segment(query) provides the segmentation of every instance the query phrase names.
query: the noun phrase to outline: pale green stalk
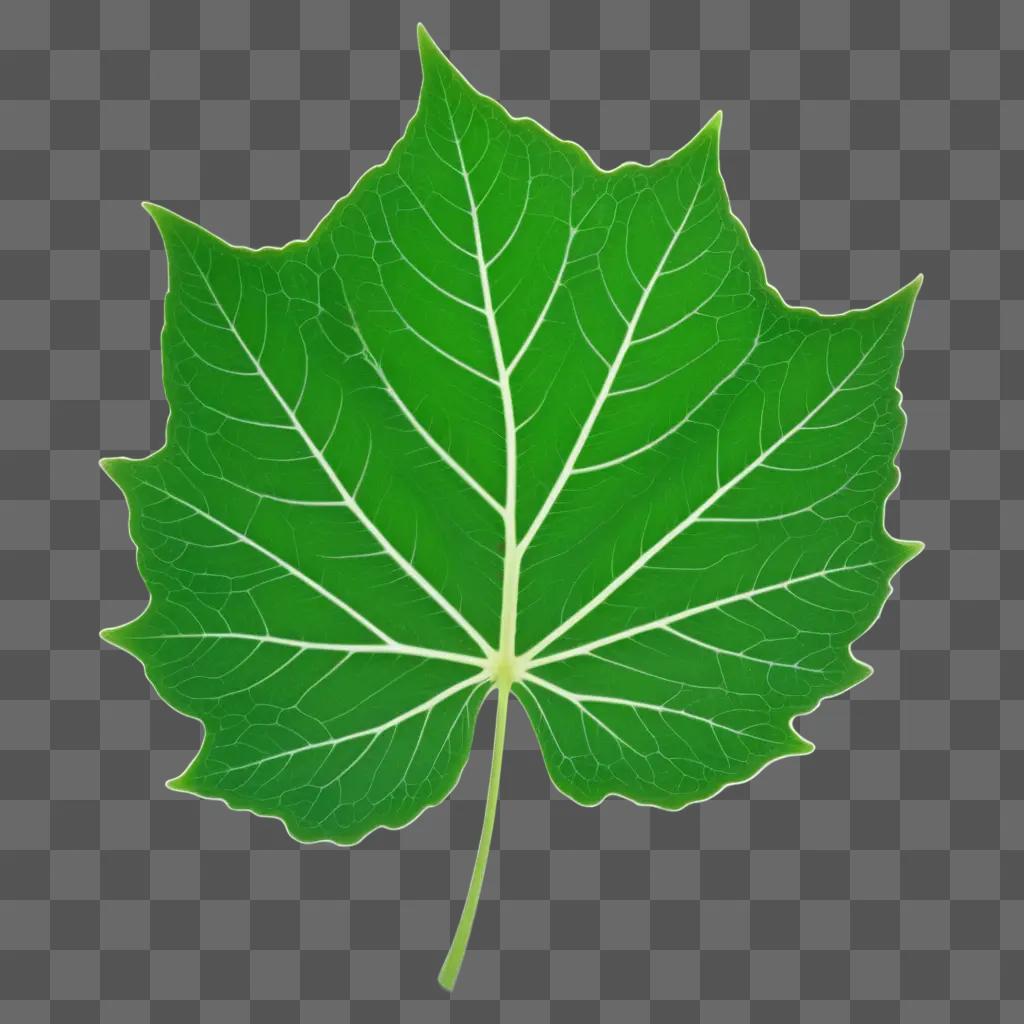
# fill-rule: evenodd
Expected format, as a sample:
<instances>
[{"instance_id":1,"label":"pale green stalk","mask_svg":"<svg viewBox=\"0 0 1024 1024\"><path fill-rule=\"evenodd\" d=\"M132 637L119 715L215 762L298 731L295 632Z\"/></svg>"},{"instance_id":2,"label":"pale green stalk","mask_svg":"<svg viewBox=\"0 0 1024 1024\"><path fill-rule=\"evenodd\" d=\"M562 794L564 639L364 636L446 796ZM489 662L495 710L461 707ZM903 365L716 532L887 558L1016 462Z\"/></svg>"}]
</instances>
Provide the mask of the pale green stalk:
<instances>
[{"instance_id":1,"label":"pale green stalk","mask_svg":"<svg viewBox=\"0 0 1024 1024\"><path fill-rule=\"evenodd\" d=\"M482 827L479 843L465 903L451 946L438 976L439 984L449 991L453 989L463 962L476 913L484 879L496 815L505 733L510 684L499 684L498 696L491 766Z\"/></svg>"}]
</instances>

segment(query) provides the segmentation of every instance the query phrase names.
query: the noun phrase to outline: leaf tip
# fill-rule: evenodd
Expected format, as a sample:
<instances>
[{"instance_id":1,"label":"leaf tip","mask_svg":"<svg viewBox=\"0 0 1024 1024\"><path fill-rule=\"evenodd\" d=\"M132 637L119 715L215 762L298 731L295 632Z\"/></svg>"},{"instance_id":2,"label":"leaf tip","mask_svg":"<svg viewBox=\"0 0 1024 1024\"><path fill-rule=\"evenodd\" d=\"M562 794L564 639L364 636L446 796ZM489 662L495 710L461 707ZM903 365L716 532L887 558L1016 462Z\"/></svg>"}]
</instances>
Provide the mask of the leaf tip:
<instances>
[{"instance_id":1,"label":"leaf tip","mask_svg":"<svg viewBox=\"0 0 1024 1024\"><path fill-rule=\"evenodd\" d=\"M923 286L924 278L924 273L919 273L899 291L904 293L913 301L917 296Z\"/></svg>"},{"instance_id":2,"label":"leaf tip","mask_svg":"<svg viewBox=\"0 0 1024 1024\"><path fill-rule=\"evenodd\" d=\"M107 627L99 630L99 637L108 644L117 648L124 649L124 643L120 636L121 627Z\"/></svg>"},{"instance_id":3,"label":"leaf tip","mask_svg":"<svg viewBox=\"0 0 1024 1024\"><path fill-rule=\"evenodd\" d=\"M123 459L116 457L103 457L98 460L98 464L100 468L112 481L117 482L117 469Z\"/></svg>"},{"instance_id":4,"label":"leaf tip","mask_svg":"<svg viewBox=\"0 0 1024 1024\"><path fill-rule=\"evenodd\" d=\"M423 23L417 22L417 41L422 66L426 69L429 63L435 63L439 60L443 63L447 63L447 59Z\"/></svg>"},{"instance_id":5,"label":"leaf tip","mask_svg":"<svg viewBox=\"0 0 1024 1024\"><path fill-rule=\"evenodd\" d=\"M897 543L900 547L903 559L903 564L910 561L923 551L926 546L923 541L898 539Z\"/></svg>"}]
</instances>

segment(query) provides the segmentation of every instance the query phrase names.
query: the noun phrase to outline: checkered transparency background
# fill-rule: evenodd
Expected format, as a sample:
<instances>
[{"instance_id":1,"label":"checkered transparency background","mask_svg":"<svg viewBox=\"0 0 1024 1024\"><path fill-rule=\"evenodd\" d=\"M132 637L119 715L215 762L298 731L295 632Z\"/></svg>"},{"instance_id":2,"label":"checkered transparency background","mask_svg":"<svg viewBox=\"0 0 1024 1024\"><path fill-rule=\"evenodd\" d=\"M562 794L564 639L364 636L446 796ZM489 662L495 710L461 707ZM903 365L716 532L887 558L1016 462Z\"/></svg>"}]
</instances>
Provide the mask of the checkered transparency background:
<instances>
[{"instance_id":1,"label":"checkered transparency background","mask_svg":"<svg viewBox=\"0 0 1024 1024\"><path fill-rule=\"evenodd\" d=\"M1024 344L1024 5L1016 0L619 0L450 0L302 0L2 0L0 19L0 545L0 822L0 1018L13 1024L319 1024L323 1022L602 1022L1004 1024L1024 1018ZM584 810L553 793L521 712L513 715L497 839L466 970L452 1002L433 982L463 895L480 821L493 710L484 712L470 765L452 800L401 833L382 831L351 851L296 845L275 823L164 790L199 744L199 727L153 700L139 664L99 642L97 629L130 618L144 603L121 499L95 465L100 454L143 454L162 443L165 414L157 355L165 261L140 199L161 201L237 243L277 244L304 234L399 135L418 94L415 24L421 19L478 87L590 149L603 166L660 156L681 145L716 108L725 110L723 167L733 199L783 296L831 312L871 301L925 272L901 381L909 418L901 491L888 509L893 532L928 542L858 652L877 672L851 695L828 702L801 727L819 746L813 757L782 762L710 803L670 815L615 800Z\"/></svg>"}]
</instances>

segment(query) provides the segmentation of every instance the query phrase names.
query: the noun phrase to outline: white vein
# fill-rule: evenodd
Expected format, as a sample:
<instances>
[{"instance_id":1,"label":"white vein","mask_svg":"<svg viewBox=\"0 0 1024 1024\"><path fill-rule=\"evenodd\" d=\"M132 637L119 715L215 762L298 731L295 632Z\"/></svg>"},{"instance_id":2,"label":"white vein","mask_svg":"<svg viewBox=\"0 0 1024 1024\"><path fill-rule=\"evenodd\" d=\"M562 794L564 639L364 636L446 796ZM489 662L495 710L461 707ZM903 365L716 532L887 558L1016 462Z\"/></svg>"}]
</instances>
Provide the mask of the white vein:
<instances>
[{"instance_id":1,"label":"white vein","mask_svg":"<svg viewBox=\"0 0 1024 1024\"><path fill-rule=\"evenodd\" d=\"M336 747L341 744L367 736L374 737L393 729L404 722L426 712L446 701L454 695L472 687L476 687L488 681L486 672L480 672L445 689L419 704L379 724L338 737L306 744L302 746L278 752L248 763L231 766L228 770L233 771L256 767L283 758L289 758L315 750Z\"/></svg>"},{"instance_id":2,"label":"white vein","mask_svg":"<svg viewBox=\"0 0 1024 1024\"><path fill-rule=\"evenodd\" d=\"M152 634L132 637L141 640L175 640L179 639L210 640L233 640L293 648L303 651L323 651L356 654L362 653L375 654L390 654L434 660L440 660L480 667L485 664L484 659L437 649L395 642L380 644L335 643L304 640L279 636L267 633L225 632L192 632L186 633Z\"/></svg>"},{"instance_id":3,"label":"white vein","mask_svg":"<svg viewBox=\"0 0 1024 1024\"><path fill-rule=\"evenodd\" d=\"M686 227L701 190L707 166L707 159L703 171L680 223L672 235L647 284L642 291L633 314L627 325L622 341L614 358L609 367L602 386L562 469L530 526L520 541L518 549L520 557L524 554L549 514L572 475L579 458L589 439L596 422L614 385L615 380L633 341L636 330L651 295L678 241Z\"/></svg>"},{"instance_id":4,"label":"white vein","mask_svg":"<svg viewBox=\"0 0 1024 1024\"><path fill-rule=\"evenodd\" d=\"M828 579L837 573L857 571L873 567L875 563L868 562L824 569L751 589L688 608L678 612L652 620L547 656L536 657L540 650L547 645L548 641L537 645L527 656L529 666L541 666L588 654L602 647L657 629L662 629L682 620L733 604L751 600L764 594L787 590L796 585L818 579Z\"/></svg>"},{"instance_id":5,"label":"white vein","mask_svg":"<svg viewBox=\"0 0 1024 1024\"><path fill-rule=\"evenodd\" d=\"M155 490L188 509L194 514L222 529L238 541L250 547L285 570L291 575L352 617L388 645L395 643L392 637L331 591L293 565L246 534L237 530L202 508L167 490L154 484L148 484Z\"/></svg>"},{"instance_id":6,"label":"white vein","mask_svg":"<svg viewBox=\"0 0 1024 1024\"><path fill-rule=\"evenodd\" d=\"M760 739L745 731L733 728L706 717L684 709L666 705L662 705L608 695L582 694L566 689L540 677L533 673L527 672L524 677L528 682L551 692L576 705L582 710L587 710L587 705L592 704L626 707L637 712L646 711L654 713L675 715L702 723L714 730L719 730L736 735L744 739ZM605 728L611 730L603 721L597 719ZM626 742L616 735L620 742Z\"/></svg>"},{"instance_id":7,"label":"white vein","mask_svg":"<svg viewBox=\"0 0 1024 1024\"><path fill-rule=\"evenodd\" d=\"M418 586L486 653L489 649L483 637L451 602L397 549L370 518L347 489L319 446L315 444L291 406L263 368L262 364L243 339L233 319L227 312L198 261L192 256L193 262L218 310L238 344L249 359L260 378L285 413L295 431L337 491L349 510L370 533L381 547Z\"/></svg>"},{"instance_id":8,"label":"white vein","mask_svg":"<svg viewBox=\"0 0 1024 1024\"><path fill-rule=\"evenodd\" d=\"M527 656L532 658L568 631L643 569L650 561L694 524L728 492L763 464L770 456L795 435L831 401L860 369L877 346L883 331L841 380L795 424L784 432L755 459L730 479L716 488L705 500L679 523L643 552L624 570L533 648Z\"/></svg>"}]
</instances>

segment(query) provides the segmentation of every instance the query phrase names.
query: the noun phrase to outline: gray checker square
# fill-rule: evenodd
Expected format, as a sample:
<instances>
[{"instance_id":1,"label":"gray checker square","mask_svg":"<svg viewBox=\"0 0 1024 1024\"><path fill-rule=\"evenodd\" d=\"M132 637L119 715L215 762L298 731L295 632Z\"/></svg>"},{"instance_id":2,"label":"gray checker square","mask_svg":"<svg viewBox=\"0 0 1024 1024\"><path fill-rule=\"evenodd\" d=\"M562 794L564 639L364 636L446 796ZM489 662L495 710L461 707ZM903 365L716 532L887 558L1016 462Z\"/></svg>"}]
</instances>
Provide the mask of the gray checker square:
<instances>
[{"instance_id":1,"label":"gray checker square","mask_svg":"<svg viewBox=\"0 0 1024 1024\"><path fill-rule=\"evenodd\" d=\"M131 0L5 0L0 6L0 764L0 1019L21 1024L322 1024L326 1022L704 1022L708 1024L1008 1024L1024 1019L1024 224L1024 5L1014 0ZM717 108L725 111L723 166L734 204L785 298L831 312L875 300L922 271L925 276L901 379L909 420L900 492L888 509L893 531L928 543L858 651L877 671L851 695L828 702L802 724L818 753L780 763L710 803L670 815L615 801L585 811L552 792L523 715L513 714L495 851L461 984L451 1002L433 981L463 897L480 821L493 713L484 712L470 766L452 799L402 832L379 831L356 849L298 848L277 824L165 790L199 743L198 727L153 699L137 662L100 644L96 631L136 614L146 597L134 567L123 502L95 466L100 454L143 454L161 444L166 413L157 360L165 261L139 200L163 202L237 243L277 244L305 234L364 170L381 159L415 108L419 76L414 27L421 19L479 87L588 148L603 166L661 157L681 145Z\"/></svg>"}]
</instances>

